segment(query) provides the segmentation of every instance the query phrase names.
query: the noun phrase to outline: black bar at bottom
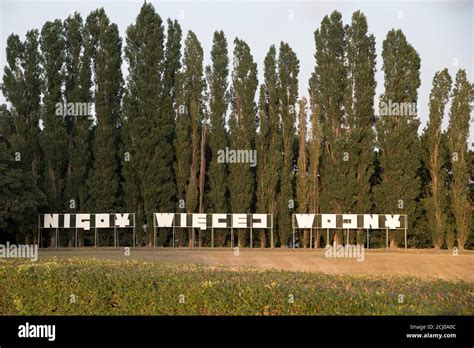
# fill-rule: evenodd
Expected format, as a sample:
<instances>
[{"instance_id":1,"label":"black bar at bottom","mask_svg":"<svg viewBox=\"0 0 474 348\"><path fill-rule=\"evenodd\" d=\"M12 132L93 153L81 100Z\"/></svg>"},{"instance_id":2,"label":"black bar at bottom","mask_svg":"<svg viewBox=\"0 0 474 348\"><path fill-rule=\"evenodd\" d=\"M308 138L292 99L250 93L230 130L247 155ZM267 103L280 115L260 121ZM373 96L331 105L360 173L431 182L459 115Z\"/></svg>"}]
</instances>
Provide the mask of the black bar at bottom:
<instances>
[{"instance_id":1,"label":"black bar at bottom","mask_svg":"<svg viewBox=\"0 0 474 348\"><path fill-rule=\"evenodd\" d=\"M309 317L296 316L286 317L226 317L206 316L198 317L188 316L106 317L100 316L88 317L76 316L72 317L56 316L41 317L33 316L16 316L12 317L0 316L0 346L3 348L18 344L39 346L63 344L129 344L134 346L146 344L216 344L220 343L286 344L290 345L310 343L315 344L344 345L379 345L383 344L398 345L435 346L439 345L458 346L471 346L474 341L474 316L399 316L353 317L348 316L328 317L315 316ZM26 325L55 325L55 341L48 341L47 337L41 338L19 337L19 327Z\"/></svg>"}]
</instances>

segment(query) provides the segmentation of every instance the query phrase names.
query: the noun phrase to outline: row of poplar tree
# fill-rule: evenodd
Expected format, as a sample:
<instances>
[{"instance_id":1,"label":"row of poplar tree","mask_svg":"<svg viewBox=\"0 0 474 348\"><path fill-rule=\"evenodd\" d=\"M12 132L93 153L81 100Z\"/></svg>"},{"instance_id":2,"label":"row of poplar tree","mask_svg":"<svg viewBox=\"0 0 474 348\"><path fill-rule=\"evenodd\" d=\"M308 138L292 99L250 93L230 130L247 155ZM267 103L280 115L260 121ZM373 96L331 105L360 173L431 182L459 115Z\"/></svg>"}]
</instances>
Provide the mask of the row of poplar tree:
<instances>
[{"instance_id":1,"label":"row of poplar tree","mask_svg":"<svg viewBox=\"0 0 474 348\"><path fill-rule=\"evenodd\" d=\"M309 100L298 98L299 58L287 43L270 47L263 63L264 81L259 85L257 78L257 65L246 41L234 39L233 62L231 67L227 40L222 30L214 33L210 66L203 67L203 50L195 33L188 31L182 51L182 31L177 20L164 22L151 4L145 3L134 23L127 28L124 46L116 24L110 22L103 8L93 11L84 21L77 12L64 20L48 21L40 30L29 30L23 42L15 33L8 37L2 91L9 104L1 106L0 163L0 227L27 241L34 240L38 212L136 212L138 231L141 245L153 243L153 212L202 212L271 213L274 217L276 246L286 246L292 231L291 213L407 213L409 245L415 247L469 247L472 227L472 196L469 185L472 174L472 155L467 148L473 86L460 68L453 82L446 68L434 76L429 105L429 121L422 135L418 134L419 120L417 116L375 116L376 62L375 37L369 33L366 17L360 12L354 13L350 24L344 26L341 14L336 11L323 19L314 36L316 46L315 67L309 82ZM390 30L383 43L384 90L379 102L417 103L420 80L420 58L401 30ZM217 151L227 148L257 150L257 165L254 169L247 163L226 164L217 162ZM95 117L56 115L57 103L94 103ZM180 231L179 244L209 245L209 231ZM268 230L255 236L254 245L269 246ZM248 230L237 231L238 246L249 245ZM446 132L441 131L442 120L450 100L449 126ZM350 241L363 242L362 231L354 231ZM303 231L300 246L309 247L308 231ZM222 232L217 237L217 245L229 243L228 237ZM399 243L397 232L390 235L392 247ZM123 57L129 70L125 80L122 73ZM169 242L169 236L159 235L161 245Z\"/></svg>"}]
</instances>

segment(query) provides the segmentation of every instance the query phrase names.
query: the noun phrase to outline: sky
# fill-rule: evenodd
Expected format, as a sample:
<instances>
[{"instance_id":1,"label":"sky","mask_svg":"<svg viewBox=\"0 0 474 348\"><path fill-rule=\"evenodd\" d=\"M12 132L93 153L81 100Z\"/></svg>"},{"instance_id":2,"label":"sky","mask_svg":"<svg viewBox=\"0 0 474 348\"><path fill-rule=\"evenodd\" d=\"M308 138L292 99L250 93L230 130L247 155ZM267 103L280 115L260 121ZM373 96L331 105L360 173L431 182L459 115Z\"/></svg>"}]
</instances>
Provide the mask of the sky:
<instances>
[{"instance_id":1,"label":"sky","mask_svg":"<svg viewBox=\"0 0 474 348\"><path fill-rule=\"evenodd\" d=\"M434 73L447 67L454 80L458 68L466 69L468 80L474 83L474 0L360 1L328 1L306 0L287 1L265 0L243 0L239 1L213 0L182 1L178 0L150 1L165 22L167 18L178 19L183 31L183 45L187 30L193 30L203 46L205 65L209 64L213 32L217 30L223 30L229 43L229 53L233 51L233 40L237 37L247 42L258 65L259 84L263 82L263 60L271 44L278 46L281 41L288 42L300 59L299 96L308 95L308 81L315 65L314 31L318 28L323 17L336 10L342 13L344 24L349 24L353 12L360 10L367 16L369 32L375 35L377 55L377 91L376 102L383 91L382 43L390 29L402 29L408 40L419 53L421 60L421 85L419 89L420 133L428 120L428 102ZM72 0L0 0L0 67L2 74L6 62L5 51L7 38L12 33L18 34L23 39L28 29L40 29L47 20L64 19L76 10L85 18L94 9L104 7L111 21L117 24L124 42L126 28L135 21L144 0L109 0L105 1L89 0L82 1ZM470 148L474 148L474 123L471 116L469 144ZM442 126L448 126L448 109ZM0 93L0 103L4 103L6 98ZM127 68L124 63L123 69L126 76Z\"/></svg>"}]
</instances>

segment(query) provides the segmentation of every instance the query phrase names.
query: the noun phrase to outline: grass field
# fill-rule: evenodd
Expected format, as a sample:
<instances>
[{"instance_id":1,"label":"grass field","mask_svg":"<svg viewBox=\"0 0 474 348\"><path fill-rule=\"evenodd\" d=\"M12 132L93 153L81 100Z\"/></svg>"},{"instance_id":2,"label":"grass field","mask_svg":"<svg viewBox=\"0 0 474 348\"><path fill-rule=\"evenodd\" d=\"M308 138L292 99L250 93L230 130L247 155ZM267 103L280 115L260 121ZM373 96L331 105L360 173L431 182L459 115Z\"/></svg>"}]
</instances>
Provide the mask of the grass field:
<instances>
[{"instance_id":1,"label":"grass field","mask_svg":"<svg viewBox=\"0 0 474 348\"><path fill-rule=\"evenodd\" d=\"M56 251L60 257L42 256L38 262L0 259L0 315L7 315L408 315L439 315L474 314L474 283L456 280L426 279L412 276L377 274L351 276L313 272L300 272L258 268L245 266L228 266L154 260L133 259L128 260L67 257ZM183 258L187 251L180 251Z\"/></svg>"}]
</instances>

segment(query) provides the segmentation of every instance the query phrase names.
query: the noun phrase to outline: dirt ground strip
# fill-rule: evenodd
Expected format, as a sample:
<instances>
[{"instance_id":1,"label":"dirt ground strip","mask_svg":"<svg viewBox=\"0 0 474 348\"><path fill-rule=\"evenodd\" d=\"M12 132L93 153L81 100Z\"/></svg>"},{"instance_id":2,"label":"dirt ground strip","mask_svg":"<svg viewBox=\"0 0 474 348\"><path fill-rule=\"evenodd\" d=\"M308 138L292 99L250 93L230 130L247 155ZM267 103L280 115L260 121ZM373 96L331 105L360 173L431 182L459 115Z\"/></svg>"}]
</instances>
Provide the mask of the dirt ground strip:
<instances>
[{"instance_id":1,"label":"dirt ground strip","mask_svg":"<svg viewBox=\"0 0 474 348\"><path fill-rule=\"evenodd\" d=\"M451 251L417 250L375 250L365 251L363 261L359 261L355 258L329 258L325 257L324 249L313 250L247 249L241 249L237 257L232 249L212 248L198 248L194 249L182 248L130 248L130 256L125 256L124 248L89 248L55 248L40 249L39 258L49 257L68 258L74 257L124 260L125 259L135 259L187 264L219 265L233 267L243 266L264 269L277 269L281 270L315 272L330 274L347 275L408 275L430 279L461 280L474 283L474 251L461 251L457 257Z\"/></svg>"}]
</instances>

